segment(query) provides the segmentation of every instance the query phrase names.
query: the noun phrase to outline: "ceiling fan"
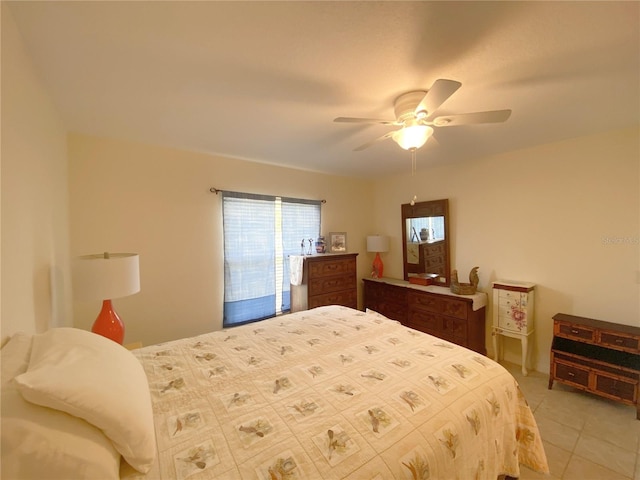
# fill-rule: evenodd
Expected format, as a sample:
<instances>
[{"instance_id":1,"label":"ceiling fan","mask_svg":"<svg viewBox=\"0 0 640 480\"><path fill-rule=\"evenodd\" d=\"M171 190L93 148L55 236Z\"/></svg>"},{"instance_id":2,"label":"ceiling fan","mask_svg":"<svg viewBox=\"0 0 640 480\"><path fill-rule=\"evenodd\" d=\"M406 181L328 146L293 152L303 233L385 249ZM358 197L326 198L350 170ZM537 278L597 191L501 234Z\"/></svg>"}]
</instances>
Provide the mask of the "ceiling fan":
<instances>
[{"instance_id":1,"label":"ceiling fan","mask_svg":"<svg viewBox=\"0 0 640 480\"><path fill-rule=\"evenodd\" d=\"M353 150L358 151L363 150L380 141L391 138L403 148L407 150L414 150L424 145L433 132L433 128L486 123L498 123L506 121L511 116L511 110L500 110L450 115L434 116L435 111L452 95L461 87L461 83L453 80L443 79L437 79L428 91L411 91L399 96L394 103L395 120L387 120L347 117L336 117L333 122L352 123L372 123L399 126L403 127L364 144Z\"/></svg>"}]
</instances>

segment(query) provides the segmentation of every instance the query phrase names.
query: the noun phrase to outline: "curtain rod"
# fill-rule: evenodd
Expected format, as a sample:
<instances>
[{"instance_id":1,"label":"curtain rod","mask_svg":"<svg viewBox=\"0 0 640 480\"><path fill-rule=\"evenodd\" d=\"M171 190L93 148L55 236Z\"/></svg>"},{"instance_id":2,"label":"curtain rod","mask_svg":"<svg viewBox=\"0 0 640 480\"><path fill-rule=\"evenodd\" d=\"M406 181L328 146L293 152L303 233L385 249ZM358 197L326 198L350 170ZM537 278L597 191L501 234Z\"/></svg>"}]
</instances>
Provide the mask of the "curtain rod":
<instances>
[{"instance_id":1,"label":"curtain rod","mask_svg":"<svg viewBox=\"0 0 640 480\"><path fill-rule=\"evenodd\" d=\"M211 193L215 193L216 195L221 192L224 192L225 190L214 188L216 187L211 187L210 190ZM319 201L323 204L326 204L326 200L324 199L323 199ZM247 193L245 192L230 192L233 193Z\"/></svg>"}]
</instances>

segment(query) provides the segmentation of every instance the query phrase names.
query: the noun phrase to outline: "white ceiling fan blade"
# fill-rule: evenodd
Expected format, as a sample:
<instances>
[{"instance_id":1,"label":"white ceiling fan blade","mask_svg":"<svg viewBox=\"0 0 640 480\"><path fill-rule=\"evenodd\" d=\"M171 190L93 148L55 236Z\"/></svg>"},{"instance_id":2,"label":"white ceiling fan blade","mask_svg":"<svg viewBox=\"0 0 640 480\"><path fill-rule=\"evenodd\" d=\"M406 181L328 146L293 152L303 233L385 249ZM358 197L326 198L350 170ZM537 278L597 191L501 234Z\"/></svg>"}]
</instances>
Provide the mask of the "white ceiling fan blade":
<instances>
[{"instance_id":1,"label":"white ceiling fan blade","mask_svg":"<svg viewBox=\"0 0 640 480\"><path fill-rule=\"evenodd\" d=\"M422 111L426 111L428 116L432 115L447 99L461 87L461 83L453 80L439 79L434 82L431 88L417 106L415 112L417 113Z\"/></svg>"},{"instance_id":2,"label":"white ceiling fan blade","mask_svg":"<svg viewBox=\"0 0 640 480\"><path fill-rule=\"evenodd\" d=\"M498 123L506 121L510 116L512 111L508 109L507 110L503 110L480 112L461 114L448 115L436 117L431 123L434 127L439 127L489 123Z\"/></svg>"},{"instance_id":3,"label":"white ceiling fan blade","mask_svg":"<svg viewBox=\"0 0 640 480\"><path fill-rule=\"evenodd\" d=\"M372 119L368 118L346 117L338 117L334 119L334 122L345 123L371 123L389 125L399 125L398 121L392 120Z\"/></svg>"},{"instance_id":4,"label":"white ceiling fan blade","mask_svg":"<svg viewBox=\"0 0 640 480\"><path fill-rule=\"evenodd\" d=\"M361 151L367 148L368 148L378 142L386 139L392 137L392 136L395 131L394 131L386 133L382 136L377 138L362 145L354 149L354 151Z\"/></svg>"}]
</instances>

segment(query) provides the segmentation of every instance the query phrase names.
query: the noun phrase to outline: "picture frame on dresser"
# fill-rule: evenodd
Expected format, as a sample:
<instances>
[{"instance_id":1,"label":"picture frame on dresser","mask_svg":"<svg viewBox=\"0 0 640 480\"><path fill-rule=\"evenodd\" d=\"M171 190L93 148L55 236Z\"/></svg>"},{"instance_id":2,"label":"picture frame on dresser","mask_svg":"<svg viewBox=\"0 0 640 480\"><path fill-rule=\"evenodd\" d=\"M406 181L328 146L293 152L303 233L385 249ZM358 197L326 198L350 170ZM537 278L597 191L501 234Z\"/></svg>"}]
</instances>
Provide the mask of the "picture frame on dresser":
<instances>
[{"instance_id":1,"label":"picture frame on dresser","mask_svg":"<svg viewBox=\"0 0 640 480\"><path fill-rule=\"evenodd\" d=\"M329 237L329 251L332 253L347 253L347 232L330 232Z\"/></svg>"}]
</instances>

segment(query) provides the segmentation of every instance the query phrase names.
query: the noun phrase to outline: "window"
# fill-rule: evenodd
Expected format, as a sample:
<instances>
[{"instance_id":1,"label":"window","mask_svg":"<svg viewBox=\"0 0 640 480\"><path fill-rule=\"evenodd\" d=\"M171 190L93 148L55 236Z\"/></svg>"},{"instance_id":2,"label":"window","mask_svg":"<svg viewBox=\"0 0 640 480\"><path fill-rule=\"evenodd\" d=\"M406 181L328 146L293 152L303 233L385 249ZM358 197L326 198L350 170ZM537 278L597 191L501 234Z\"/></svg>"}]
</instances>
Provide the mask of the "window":
<instances>
[{"instance_id":1,"label":"window","mask_svg":"<svg viewBox=\"0 0 640 480\"><path fill-rule=\"evenodd\" d=\"M315 239L320 235L321 202L317 201L224 191L222 195L223 203L224 255L224 302L223 327L231 326L269 318L290 310L289 256L301 254L301 240Z\"/></svg>"}]
</instances>

